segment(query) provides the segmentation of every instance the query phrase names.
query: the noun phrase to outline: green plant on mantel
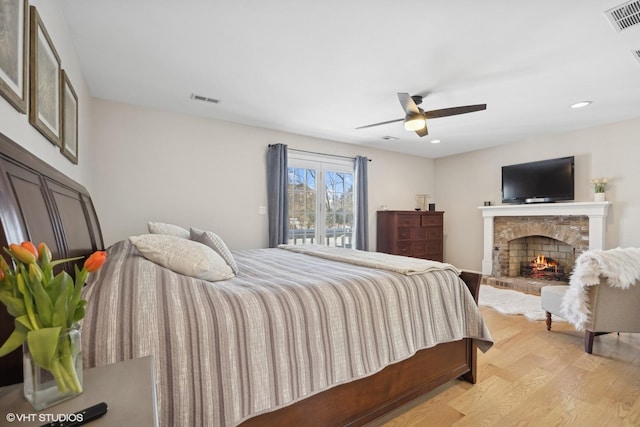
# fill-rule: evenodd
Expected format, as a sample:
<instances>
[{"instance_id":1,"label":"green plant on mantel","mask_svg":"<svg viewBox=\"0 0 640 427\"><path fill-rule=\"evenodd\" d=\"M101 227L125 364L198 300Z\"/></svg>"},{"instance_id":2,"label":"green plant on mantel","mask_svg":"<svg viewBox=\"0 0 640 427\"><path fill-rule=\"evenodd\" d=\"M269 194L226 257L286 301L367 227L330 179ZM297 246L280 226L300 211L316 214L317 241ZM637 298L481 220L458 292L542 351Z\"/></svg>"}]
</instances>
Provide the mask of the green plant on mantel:
<instances>
[{"instance_id":1,"label":"green plant on mantel","mask_svg":"<svg viewBox=\"0 0 640 427\"><path fill-rule=\"evenodd\" d=\"M604 177L602 178L595 178L591 180L592 184L594 184L594 189L595 193L604 193L606 188L606 184L609 182L609 178Z\"/></svg>"}]
</instances>

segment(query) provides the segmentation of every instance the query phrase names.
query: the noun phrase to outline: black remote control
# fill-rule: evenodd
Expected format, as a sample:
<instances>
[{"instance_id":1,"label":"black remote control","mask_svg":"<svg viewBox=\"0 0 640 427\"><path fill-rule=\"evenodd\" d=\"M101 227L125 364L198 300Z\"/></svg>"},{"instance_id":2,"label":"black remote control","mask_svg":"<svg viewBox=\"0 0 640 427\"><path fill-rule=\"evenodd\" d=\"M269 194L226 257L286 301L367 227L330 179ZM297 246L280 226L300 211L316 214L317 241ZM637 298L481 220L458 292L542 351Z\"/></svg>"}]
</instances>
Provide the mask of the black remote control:
<instances>
[{"instance_id":1,"label":"black remote control","mask_svg":"<svg viewBox=\"0 0 640 427\"><path fill-rule=\"evenodd\" d=\"M68 427L84 425L85 424L104 415L107 411L108 407L104 401L100 403L77 412L69 416L67 421L61 421L44 424L42 427Z\"/></svg>"}]
</instances>

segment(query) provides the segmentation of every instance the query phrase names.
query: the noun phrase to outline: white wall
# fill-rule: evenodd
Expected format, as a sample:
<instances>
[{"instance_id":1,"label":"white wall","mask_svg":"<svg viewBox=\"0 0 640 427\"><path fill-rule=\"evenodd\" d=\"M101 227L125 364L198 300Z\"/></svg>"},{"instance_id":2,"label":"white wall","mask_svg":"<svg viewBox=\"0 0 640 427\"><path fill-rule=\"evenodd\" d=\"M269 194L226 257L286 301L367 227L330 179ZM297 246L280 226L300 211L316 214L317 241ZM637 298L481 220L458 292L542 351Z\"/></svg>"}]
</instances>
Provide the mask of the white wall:
<instances>
[{"instance_id":1,"label":"white wall","mask_svg":"<svg viewBox=\"0 0 640 427\"><path fill-rule=\"evenodd\" d=\"M258 216L258 206L266 205L265 162L266 145L282 141L292 148L351 156L361 154L373 159L369 166L371 249L375 249L375 212L382 204L394 209L413 209L415 193L435 194L438 210L445 210L445 259L463 268L480 269L482 254L482 218L477 208L485 199L497 203L500 196L500 166L507 164L570 155L576 155L576 201L591 200L591 177L607 176L613 178L607 197L613 204L608 222L607 247L640 245L640 168L639 119L616 124L529 140L510 145L433 160L324 140L92 99L86 84L62 13L57 3L46 0L31 0L39 12L79 97L79 165L73 165L29 123L27 115L19 113L0 97L0 131L52 166L86 186L93 194L107 244L144 231L146 222L152 220L173 222L186 226L193 225L218 231L234 249L265 246L267 239L266 216Z\"/></svg>"},{"instance_id":2,"label":"white wall","mask_svg":"<svg viewBox=\"0 0 640 427\"><path fill-rule=\"evenodd\" d=\"M370 249L375 249L375 212L382 204L391 209L414 209L415 193L435 193L433 160L291 134L101 100L94 99L93 109L96 158L95 179L93 197L101 222L106 246L129 236L146 232L146 223L151 220L174 223L187 228L191 226L211 230L219 234L232 249L267 247L267 215L258 215L258 206L266 206L266 152L268 143L285 143L291 148L347 156L364 155L373 160L369 165L369 199Z\"/></svg>"},{"instance_id":3,"label":"white wall","mask_svg":"<svg viewBox=\"0 0 640 427\"><path fill-rule=\"evenodd\" d=\"M439 207L445 211L445 260L462 268L480 270L482 258L483 226L482 217L478 207L488 200L495 204L500 204L501 166L510 164L575 155L576 201L593 201L593 187L590 180L597 177L610 177L613 181L607 188L607 200L614 202L608 213L606 248L640 246L640 145L637 140L640 133L640 118L629 121L561 134L537 138L508 145L435 160L436 185Z\"/></svg>"},{"instance_id":4,"label":"white wall","mask_svg":"<svg viewBox=\"0 0 640 427\"><path fill-rule=\"evenodd\" d=\"M58 147L52 144L29 123L28 114L21 114L0 96L0 132L19 144L60 171L84 185L91 191L94 162L92 134L90 126L91 106L91 98L87 87L70 37L65 19L58 4L49 0L31 0L30 4L36 6L38 12L61 59L62 68L66 70L78 97L79 109L79 161L77 166L72 163L61 154Z\"/></svg>"}]
</instances>

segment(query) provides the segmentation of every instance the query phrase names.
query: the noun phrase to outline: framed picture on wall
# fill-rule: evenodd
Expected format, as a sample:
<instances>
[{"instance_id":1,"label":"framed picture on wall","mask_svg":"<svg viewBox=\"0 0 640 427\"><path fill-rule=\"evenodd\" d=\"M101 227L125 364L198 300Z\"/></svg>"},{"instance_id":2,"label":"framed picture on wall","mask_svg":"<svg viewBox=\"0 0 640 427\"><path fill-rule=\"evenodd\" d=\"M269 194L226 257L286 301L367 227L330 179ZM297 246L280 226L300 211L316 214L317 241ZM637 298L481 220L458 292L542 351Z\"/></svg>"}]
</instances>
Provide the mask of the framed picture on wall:
<instances>
[{"instance_id":1,"label":"framed picture on wall","mask_svg":"<svg viewBox=\"0 0 640 427\"><path fill-rule=\"evenodd\" d=\"M61 116L61 86L60 82L61 72L61 61L41 19L35 7L30 6L30 49L29 60L30 64L29 113L29 122L51 142L58 146L62 147L61 136L62 121Z\"/></svg>"},{"instance_id":2,"label":"framed picture on wall","mask_svg":"<svg viewBox=\"0 0 640 427\"><path fill-rule=\"evenodd\" d=\"M65 70L63 68L61 77L62 115L62 141L61 152L66 157L74 164L78 164L78 100L77 95L73 87Z\"/></svg>"},{"instance_id":3,"label":"framed picture on wall","mask_svg":"<svg viewBox=\"0 0 640 427\"><path fill-rule=\"evenodd\" d=\"M26 113L27 63L28 15L28 0L0 0L0 94L21 113Z\"/></svg>"}]
</instances>

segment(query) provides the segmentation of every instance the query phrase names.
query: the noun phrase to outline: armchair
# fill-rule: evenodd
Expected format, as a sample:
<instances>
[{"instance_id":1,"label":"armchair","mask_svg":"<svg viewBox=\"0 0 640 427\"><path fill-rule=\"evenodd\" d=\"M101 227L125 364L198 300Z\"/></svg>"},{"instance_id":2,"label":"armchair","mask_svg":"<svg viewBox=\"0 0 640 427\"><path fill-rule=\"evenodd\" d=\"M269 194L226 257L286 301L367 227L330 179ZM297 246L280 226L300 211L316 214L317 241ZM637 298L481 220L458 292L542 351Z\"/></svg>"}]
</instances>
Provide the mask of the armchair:
<instances>
[{"instance_id":1,"label":"armchair","mask_svg":"<svg viewBox=\"0 0 640 427\"><path fill-rule=\"evenodd\" d=\"M585 330L585 352L592 354L593 340L596 335L613 332L640 332L640 248L616 248L608 250L592 250L582 253L576 260L569 286L544 286L541 291L541 306L547 313L547 330L551 328L550 312L566 319L579 330Z\"/></svg>"},{"instance_id":2,"label":"armchair","mask_svg":"<svg viewBox=\"0 0 640 427\"><path fill-rule=\"evenodd\" d=\"M578 325L578 329L585 329L584 346L585 352L592 354L593 344L595 336L613 332L640 332L640 282L637 281L627 289L610 286L605 278L601 277L599 284L586 288L586 309L589 314L585 323ZM565 309L563 309L563 300L571 286L544 286L541 291L541 308L546 311L546 328L550 332L552 323L551 314L570 320Z\"/></svg>"}]
</instances>

